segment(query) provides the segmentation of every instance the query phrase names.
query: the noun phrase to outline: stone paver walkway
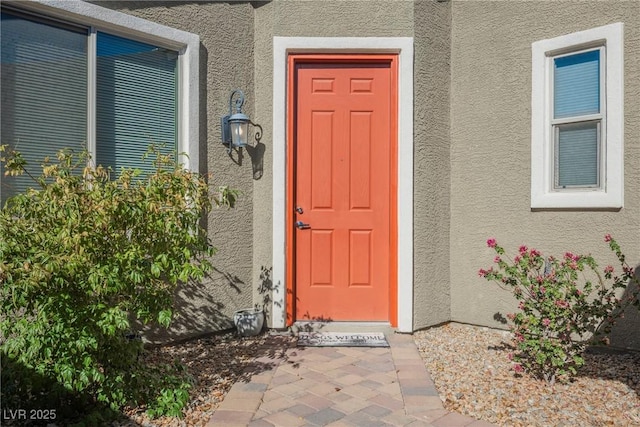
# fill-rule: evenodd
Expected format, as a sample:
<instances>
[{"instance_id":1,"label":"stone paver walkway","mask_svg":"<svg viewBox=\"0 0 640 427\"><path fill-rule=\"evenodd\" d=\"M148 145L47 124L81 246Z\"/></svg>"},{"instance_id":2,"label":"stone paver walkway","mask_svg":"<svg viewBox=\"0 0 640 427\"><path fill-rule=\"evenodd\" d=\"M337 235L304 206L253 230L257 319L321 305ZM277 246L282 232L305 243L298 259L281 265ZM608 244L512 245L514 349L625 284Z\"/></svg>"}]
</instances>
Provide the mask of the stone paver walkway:
<instances>
[{"instance_id":1,"label":"stone paver walkway","mask_svg":"<svg viewBox=\"0 0 640 427\"><path fill-rule=\"evenodd\" d=\"M245 426L257 427L338 426L350 427L357 426L427 426L442 427L449 426L488 427L492 424L444 410L440 399L411 336L391 333L385 333L391 348L337 347L293 347L288 349L285 356L277 360L274 368L254 375L248 383L235 383L207 425L228 427ZM273 357L264 362L274 363Z\"/></svg>"}]
</instances>

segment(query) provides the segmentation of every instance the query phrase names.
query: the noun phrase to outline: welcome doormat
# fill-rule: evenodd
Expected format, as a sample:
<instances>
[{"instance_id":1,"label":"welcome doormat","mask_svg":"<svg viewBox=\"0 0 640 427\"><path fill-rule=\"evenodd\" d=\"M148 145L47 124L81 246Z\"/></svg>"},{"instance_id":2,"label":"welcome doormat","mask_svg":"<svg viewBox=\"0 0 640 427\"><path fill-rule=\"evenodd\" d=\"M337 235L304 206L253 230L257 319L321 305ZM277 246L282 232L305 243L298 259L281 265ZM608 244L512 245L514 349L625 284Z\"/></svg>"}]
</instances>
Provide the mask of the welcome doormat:
<instances>
[{"instance_id":1,"label":"welcome doormat","mask_svg":"<svg viewBox=\"0 0 640 427\"><path fill-rule=\"evenodd\" d=\"M352 333L330 332L299 332L297 346L316 347L390 347L383 333Z\"/></svg>"}]
</instances>

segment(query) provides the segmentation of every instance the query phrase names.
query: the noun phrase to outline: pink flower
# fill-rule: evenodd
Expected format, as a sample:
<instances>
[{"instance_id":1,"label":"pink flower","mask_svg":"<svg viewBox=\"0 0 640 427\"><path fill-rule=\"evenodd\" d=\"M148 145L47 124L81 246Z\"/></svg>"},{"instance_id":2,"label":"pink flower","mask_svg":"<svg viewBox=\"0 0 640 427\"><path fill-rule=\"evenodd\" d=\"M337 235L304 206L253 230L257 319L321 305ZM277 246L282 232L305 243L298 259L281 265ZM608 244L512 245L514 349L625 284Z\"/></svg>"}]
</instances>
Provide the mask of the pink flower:
<instances>
[{"instance_id":1,"label":"pink flower","mask_svg":"<svg viewBox=\"0 0 640 427\"><path fill-rule=\"evenodd\" d=\"M515 364L514 363L513 368L516 373L522 373L524 370L521 364Z\"/></svg>"},{"instance_id":2,"label":"pink flower","mask_svg":"<svg viewBox=\"0 0 640 427\"><path fill-rule=\"evenodd\" d=\"M565 259L567 260L578 261L580 257L579 256L574 254L570 252L566 252L564 255Z\"/></svg>"},{"instance_id":3,"label":"pink flower","mask_svg":"<svg viewBox=\"0 0 640 427\"><path fill-rule=\"evenodd\" d=\"M495 247L497 243L495 238L489 238L486 243L488 247L495 248Z\"/></svg>"},{"instance_id":4,"label":"pink flower","mask_svg":"<svg viewBox=\"0 0 640 427\"><path fill-rule=\"evenodd\" d=\"M546 318L545 317L542 321L542 323L545 327L549 326L550 322L551 323L550 319Z\"/></svg>"},{"instance_id":5,"label":"pink flower","mask_svg":"<svg viewBox=\"0 0 640 427\"><path fill-rule=\"evenodd\" d=\"M525 306L524 303L525 302L520 301L522 302L519 302L518 308L521 310L523 310Z\"/></svg>"},{"instance_id":6,"label":"pink flower","mask_svg":"<svg viewBox=\"0 0 640 427\"><path fill-rule=\"evenodd\" d=\"M611 265L608 265L604 270L605 274L610 273L608 274L613 273L614 269Z\"/></svg>"},{"instance_id":7,"label":"pink flower","mask_svg":"<svg viewBox=\"0 0 640 427\"><path fill-rule=\"evenodd\" d=\"M556 306L561 308L565 308L569 307L569 305L567 301L563 300L559 300L555 301L555 303Z\"/></svg>"},{"instance_id":8,"label":"pink flower","mask_svg":"<svg viewBox=\"0 0 640 427\"><path fill-rule=\"evenodd\" d=\"M536 257L541 255L540 251L539 251L535 249L531 249L530 251L530 255L533 257Z\"/></svg>"},{"instance_id":9,"label":"pink flower","mask_svg":"<svg viewBox=\"0 0 640 427\"><path fill-rule=\"evenodd\" d=\"M479 269L478 274L480 277L484 277L490 272L488 271L483 269Z\"/></svg>"},{"instance_id":10,"label":"pink flower","mask_svg":"<svg viewBox=\"0 0 640 427\"><path fill-rule=\"evenodd\" d=\"M610 242L612 240L612 236L610 234L606 234L604 238L605 242Z\"/></svg>"},{"instance_id":11,"label":"pink flower","mask_svg":"<svg viewBox=\"0 0 640 427\"><path fill-rule=\"evenodd\" d=\"M546 294L546 288L543 286L541 286L539 290L540 290L540 292L544 294L545 292Z\"/></svg>"},{"instance_id":12,"label":"pink flower","mask_svg":"<svg viewBox=\"0 0 640 427\"><path fill-rule=\"evenodd\" d=\"M514 355L513 353L509 353L508 352L507 357L509 361L513 360Z\"/></svg>"},{"instance_id":13,"label":"pink flower","mask_svg":"<svg viewBox=\"0 0 640 427\"><path fill-rule=\"evenodd\" d=\"M501 261L501 260L500 256L496 256L494 259L495 264L496 263L500 263Z\"/></svg>"},{"instance_id":14,"label":"pink flower","mask_svg":"<svg viewBox=\"0 0 640 427\"><path fill-rule=\"evenodd\" d=\"M514 258L514 263L518 264L519 263L521 259L520 255L516 255Z\"/></svg>"},{"instance_id":15,"label":"pink flower","mask_svg":"<svg viewBox=\"0 0 640 427\"><path fill-rule=\"evenodd\" d=\"M519 248L519 250L520 254L524 254L528 249L527 246L523 245L522 244Z\"/></svg>"}]
</instances>

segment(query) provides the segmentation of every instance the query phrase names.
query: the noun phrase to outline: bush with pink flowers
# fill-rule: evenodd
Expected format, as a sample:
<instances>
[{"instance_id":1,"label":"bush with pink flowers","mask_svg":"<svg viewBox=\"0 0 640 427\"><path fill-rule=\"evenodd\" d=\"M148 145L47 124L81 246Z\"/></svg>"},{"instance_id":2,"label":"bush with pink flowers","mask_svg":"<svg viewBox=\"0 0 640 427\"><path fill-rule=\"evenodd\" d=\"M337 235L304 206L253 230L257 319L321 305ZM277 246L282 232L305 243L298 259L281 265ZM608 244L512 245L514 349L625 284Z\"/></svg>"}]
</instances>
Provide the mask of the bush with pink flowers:
<instances>
[{"instance_id":1,"label":"bush with pink flowers","mask_svg":"<svg viewBox=\"0 0 640 427\"><path fill-rule=\"evenodd\" d=\"M587 346L596 343L607 343L606 335L610 332L615 320L620 317L627 305L639 305L637 286L635 291L625 293L624 299L619 298L630 283L637 280L632 269L627 263L618 243L608 234L605 240L620 262L621 270L617 275L613 266L608 265L601 271L592 255L578 255L567 251L561 258L544 256L540 251L521 245L515 257L508 257L502 247L492 238L487 240L487 245L495 250L494 266L487 270L479 269L479 275L511 291L518 302L518 312L507 315L515 340L516 352L510 355L513 361L513 368L516 373L527 373L543 379L552 384L557 380L568 380L584 364L583 353Z\"/></svg>"}]
</instances>

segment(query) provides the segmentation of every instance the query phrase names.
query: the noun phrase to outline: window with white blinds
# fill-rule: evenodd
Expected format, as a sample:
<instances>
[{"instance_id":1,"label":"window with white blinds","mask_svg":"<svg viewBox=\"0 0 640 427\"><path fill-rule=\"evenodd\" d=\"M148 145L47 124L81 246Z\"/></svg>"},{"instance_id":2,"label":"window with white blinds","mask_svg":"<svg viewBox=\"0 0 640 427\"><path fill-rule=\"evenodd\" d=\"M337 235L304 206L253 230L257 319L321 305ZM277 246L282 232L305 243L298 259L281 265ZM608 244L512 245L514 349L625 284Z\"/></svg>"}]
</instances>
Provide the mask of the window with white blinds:
<instances>
[{"instance_id":1,"label":"window with white blinds","mask_svg":"<svg viewBox=\"0 0 640 427\"><path fill-rule=\"evenodd\" d=\"M96 163L105 166L110 166L116 172L124 168L137 168L149 173L153 168L151 157L143 161L143 157L150 144L157 144L165 154L176 154L177 132L177 54L171 51L106 33L97 32L96 96Z\"/></svg>"},{"instance_id":2,"label":"window with white blinds","mask_svg":"<svg viewBox=\"0 0 640 427\"><path fill-rule=\"evenodd\" d=\"M10 145L22 153L29 166L28 171L38 177L42 160L47 156L53 158L60 149L69 148L79 151L86 149L87 131L87 32L71 27L52 26L42 22L28 20L18 16L2 13L0 26L1 38L0 54L1 66L0 72L1 110L1 143ZM4 166L0 178L0 195L3 202L9 197L35 184L27 174L16 177L4 176Z\"/></svg>"},{"instance_id":3,"label":"window with white blinds","mask_svg":"<svg viewBox=\"0 0 640 427\"><path fill-rule=\"evenodd\" d=\"M41 160L46 156L54 157L61 148L71 148L78 152L88 149L95 163L111 168L116 175L124 168L136 168L145 173L153 170L152 157L143 160L150 144L156 144L164 154L177 154L178 140L178 52L150 44L75 25L67 25L37 17L3 10L1 26L1 55L2 143L14 147L23 154L31 170L37 177ZM8 197L36 185L28 175L17 177L0 177L0 196L3 204Z\"/></svg>"},{"instance_id":4,"label":"window with white blinds","mask_svg":"<svg viewBox=\"0 0 640 427\"><path fill-rule=\"evenodd\" d=\"M531 158L531 207L536 209L555 208L567 209L584 208L623 208L624 181L623 132L624 119L623 108L624 79L623 72L623 23L617 23L532 43Z\"/></svg>"},{"instance_id":5,"label":"window with white blinds","mask_svg":"<svg viewBox=\"0 0 640 427\"><path fill-rule=\"evenodd\" d=\"M601 184L600 176L602 171L600 154L602 141L603 107L600 100L604 98L600 57L605 48L601 47L594 50L554 57L550 63L553 69L553 113L552 126L554 145L554 189L581 188L599 188Z\"/></svg>"}]
</instances>

